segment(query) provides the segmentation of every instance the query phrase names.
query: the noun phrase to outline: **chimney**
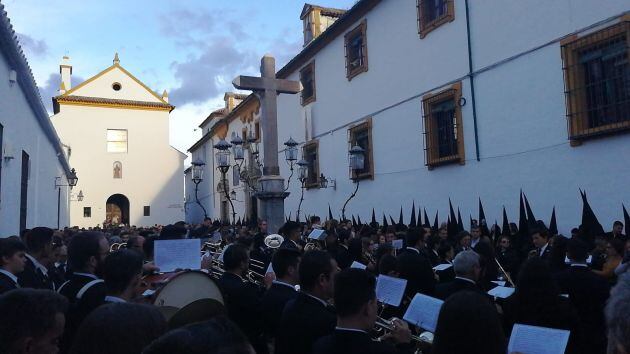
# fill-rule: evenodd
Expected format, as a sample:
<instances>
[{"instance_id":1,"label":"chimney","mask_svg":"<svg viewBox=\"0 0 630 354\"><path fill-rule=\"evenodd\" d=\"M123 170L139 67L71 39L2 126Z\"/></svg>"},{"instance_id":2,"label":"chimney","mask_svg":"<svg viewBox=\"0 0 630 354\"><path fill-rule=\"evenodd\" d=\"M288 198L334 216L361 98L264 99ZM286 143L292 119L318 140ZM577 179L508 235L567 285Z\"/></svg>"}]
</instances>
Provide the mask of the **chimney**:
<instances>
[{"instance_id":1,"label":"chimney","mask_svg":"<svg viewBox=\"0 0 630 354\"><path fill-rule=\"evenodd\" d=\"M71 84L72 66L70 63L70 58L67 56L63 56L60 66L61 82L60 89L60 93L63 89L64 93L71 89Z\"/></svg>"},{"instance_id":2,"label":"chimney","mask_svg":"<svg viewBox=\"0 0 630 354\"><path fill-rule=\"evenodd\" d=\"M305 4L301 13L300 18L303 22L304 48L320 35L338 19L346 12L346 10L331 8L326 8L315 5Z\"/></svg>"},{"instance_id":3,"label":"chimney","mask_svg":"<svg viewBox=\"0 0 630 354\"><path fill-rule=\"evenodd\" d=\"M168 94L166 90L164 90L162 94L162 99L166 102L168 103L169 99L168 98Z\"/></svg>"}]
</instances>

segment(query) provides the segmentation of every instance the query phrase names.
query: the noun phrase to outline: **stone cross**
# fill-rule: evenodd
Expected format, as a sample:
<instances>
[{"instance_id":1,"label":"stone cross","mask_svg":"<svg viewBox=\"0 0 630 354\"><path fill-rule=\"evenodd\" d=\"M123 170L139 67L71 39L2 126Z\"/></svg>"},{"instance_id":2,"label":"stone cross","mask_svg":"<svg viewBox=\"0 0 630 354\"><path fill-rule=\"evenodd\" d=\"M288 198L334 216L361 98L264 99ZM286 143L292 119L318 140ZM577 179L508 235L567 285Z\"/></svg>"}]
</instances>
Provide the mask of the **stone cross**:
<instances>
[{"instance_id":1,"label":"stone cross","mask_svg":"<svg viewBox=\"0 0 630 354\"><path fill-rule=\"evenodd\" d=\"M289 193L284 191L284 180L280 175L278 160L278 136L277 113L277 95L282 93L289 94L295 94L303 90L300 82L276 78L275 58L268 54L261 59L261 77L239 76L233 80L233 84L237 89L252 90L259 100L261 105L261 117L260 122L262 131L263 149L263 176L259 179L260 191L255 194L260 201L260 217L267 221L269 233L276 233L284 222L284 200Z\"/></svg>"}]
</instances>

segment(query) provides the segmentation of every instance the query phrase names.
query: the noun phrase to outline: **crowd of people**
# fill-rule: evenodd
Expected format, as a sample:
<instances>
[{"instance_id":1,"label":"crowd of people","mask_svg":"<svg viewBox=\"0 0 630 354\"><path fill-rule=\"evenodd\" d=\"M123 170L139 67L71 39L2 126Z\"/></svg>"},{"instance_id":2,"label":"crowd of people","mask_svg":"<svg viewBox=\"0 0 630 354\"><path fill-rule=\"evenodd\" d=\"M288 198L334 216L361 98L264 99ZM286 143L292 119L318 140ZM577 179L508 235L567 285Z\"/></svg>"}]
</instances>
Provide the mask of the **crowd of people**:
<instances>
[{"instance_id":1,"label":"crowd of people","mask_svg":"<svg viewBox=\"0 0 630 354\"><path fill-rule=\"evenodd\" d=\"M449 225L410 225L343 220L339 221L312 216L307 222L287 221L278 232L283 238L279 248L264 241L270 236L265 221L227 225L206 218L201 225L176 224L146 228L109 226L105 228L55 230L39 226L0 240L0 353L258 353L294 354L299 353L505 353L512 328L516 323L571 331L566 353L630 353L630 247L621 222L615 222L611 232L593 235L578 227L570 236L557 235L542 222L532 222L525 233L515 223L501 229L471 220L469 231ZM197 313L188 320L173 321L141 291L144 277L160 271L153 261L154 241L197 238L214 249L202 256L202 269L217 282L225 308ZM417 336L427 331L401 320L412 298L418 293L444 300L432 339L419 341ZM385 306L377 300L376 285L379 274L407 280L405 295L400 306ZM487 292L503 282L516 290L506 299L490 297ZM251 278L254 261L261 276L257 281ZM323 237L309 238L314 230L324 230ZM388 321L387 329L374 325L382 318Z\"/></svg>"}]
</instances>

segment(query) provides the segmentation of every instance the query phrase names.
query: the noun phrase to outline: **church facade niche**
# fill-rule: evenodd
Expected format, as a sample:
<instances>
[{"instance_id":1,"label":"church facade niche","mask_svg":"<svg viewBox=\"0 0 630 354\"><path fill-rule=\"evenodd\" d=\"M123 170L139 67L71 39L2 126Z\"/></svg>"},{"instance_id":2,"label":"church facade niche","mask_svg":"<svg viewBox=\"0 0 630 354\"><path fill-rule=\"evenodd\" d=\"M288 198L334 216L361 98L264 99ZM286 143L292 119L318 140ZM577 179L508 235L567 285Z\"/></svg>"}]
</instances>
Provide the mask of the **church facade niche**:
<instances>
[{"instance_id":1,"label":"church facade niche","mask_svg":"<svg viewBox=\"0 0 630 354\"><path fill-rule=\"evenodd\" d=\"M121 179L122 177L122 163L119 161L115 161L113 164L113 178L116 179Z\"/></svg>"}]
</instances>

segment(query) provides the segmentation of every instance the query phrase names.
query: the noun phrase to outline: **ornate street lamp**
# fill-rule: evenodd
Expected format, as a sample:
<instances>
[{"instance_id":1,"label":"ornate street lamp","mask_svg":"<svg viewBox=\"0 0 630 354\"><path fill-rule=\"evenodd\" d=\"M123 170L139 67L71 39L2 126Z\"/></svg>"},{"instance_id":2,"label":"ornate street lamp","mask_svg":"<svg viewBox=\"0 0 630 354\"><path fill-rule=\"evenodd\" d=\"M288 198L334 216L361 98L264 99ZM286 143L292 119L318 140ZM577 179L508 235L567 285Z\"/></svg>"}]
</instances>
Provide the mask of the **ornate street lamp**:
<instances>
[{"instance_id":1,"label":"ornate street lamp","mask_svg":"<svg viewBox=\"0 0 630 354\"><path fill-rule=\"evenodd\" d=\"M304 195L305 183L308 177L308 167L309 163L305 160L303 159L297 162L298 168L298 179L301 183L301 196L297 212L296 219L297 220L299 220L300 216L301 206L304 199Z\"/></svg>"},{"instance_id":2,"label":"ornate street lamp","mask_svg":"<svg viewBox=\"0 0 630 354\"><path fill-rule=\"evenodd\" d=\"M57 229L61 228L60 227L60 217L61 195L61 187L70 187L70 189L77 185L78 181L78 176L77 178L76 169L72 168L69 175L66 176L66 181L67 179L68 184L64 184L60 183L62 178L63 177L55 177L55 186L58 190L57 201Z\"/></svg>"},{"instance_id":3,"label":"ornate street lamp","mask_svg":"<svg viewBox=\"0 0 630 354\"><path fill-rule=\"evenodd\" d=\"M294 171L294 163L297 159L298 152L297 145L300 145L291 137L284 143L285 147L285 159L287 163L290 167L291 172L287 180L287 185L285 191L289 189L291 179L293 175Z\"/></svg>"},{"instance_id":4,"label":"ornate street lamp","mask_svg":"<svg viewBox=\"0 0 630 354\"><path fill-rule=\"evenodd\" d=\"M234 157L234 159L237 163L240 169L244 161L244 155L243 140L238 134L234 136L230 142L232 145L232 153Z\"/></svg>"},{"instance_id":5,"label":"ornate street lamp","mask_svg":"<svg viewBox=\"0 0 630 354\"><path fill-rule=\"evenodd\" d=\"M223 139L213 146L217 150L215 154L216 161L217 167L221 173L222 177L223 190L226 198L230 204L232 212L232 224L235 225L236 223L236 214L234 206L228 190L229 185L227 180L226 175L231 165L230 162L230 149L232 145Z\"/></svg>"},{"instance_id":6,"label":"ornate street lamp","mask_svg":"<svg viewBox=\"0 0 630 354\"><path fill-rule=\"evenodd\" d=\"M350 149L349 154L349 165L351 174L351 178L356 185L354 192L351 194L344 204L342 210L342 219L346 220L345 214L345 210L346 206L351 199L355 197L359 187L359 180L357 171L364 169L365 160L364 153L365 155L365 150L359 146L355 145Z\"/></svg>"},{"instance_id":7,"label":"ornate street lamp","mask_svg":"<svg viewBox=\"0 0 630 354\"><path fill-rule=\"evenodd\" d=\"M196 160L192 161L192 180L195 185L195 193L196 203L202 208L204 215L204 219L207 218L207 212L204 206L200 202L198 196L198 188L199 184L203 181L203 175L205 163L197 158Z\"/></svg>"},{"instance_id":8,"label":"ornate street lamp","mask_svg":"<svg viewBox=\"0 0 630 354\"><path fill-rule=\"evenodd\" d=\"M77 185L78 181L78 176L77 178L76 170L73 168L72 167L70 176L67 178L68 182L68 184L71 188Z\"/></svg>"}]
</instances>

